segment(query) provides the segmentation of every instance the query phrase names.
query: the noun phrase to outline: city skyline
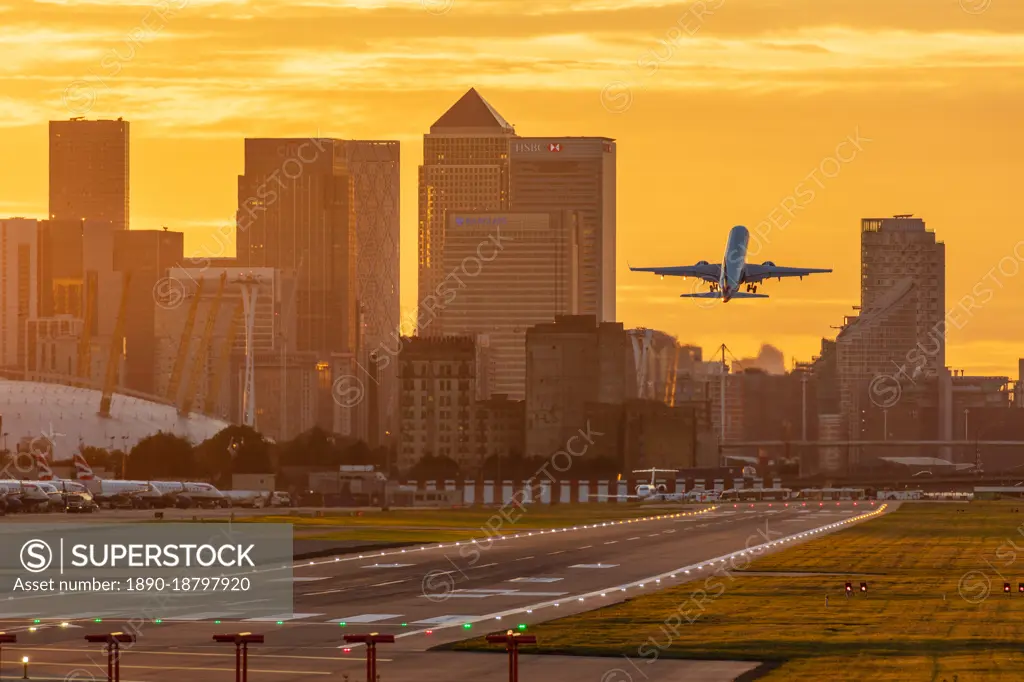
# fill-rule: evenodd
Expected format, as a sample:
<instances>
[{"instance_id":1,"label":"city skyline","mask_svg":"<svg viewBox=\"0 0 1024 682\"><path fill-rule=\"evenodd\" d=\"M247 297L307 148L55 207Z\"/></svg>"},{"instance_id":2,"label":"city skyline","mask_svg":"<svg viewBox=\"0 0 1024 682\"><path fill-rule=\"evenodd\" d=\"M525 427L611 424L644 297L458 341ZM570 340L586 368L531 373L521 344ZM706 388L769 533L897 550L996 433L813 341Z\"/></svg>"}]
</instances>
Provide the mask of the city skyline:
<instances>
[{"instance_id":1,"label":"city skyline","mask_svg":"<svg viewBox=\"0 0 1024 682\"><path fill-rule=\"evenodd\" d=\"M861 219L912 213L926 221L948 248L947 311L983 282L994 293L971 314L961 314L962 329L950 328L946 364L970 373L1013 375L1023 329L1019 300L1013 294L1024 246L1018 246L1008 202L1018 146L1009 116L1017 96L1000 90L999 79L1018 68L1024 12L1001 4L971 15L954 2L926 14L881 4L856 18L835 16L840 11L791 1L774 14L748 7L731 15L728 1L706 3L714 15L686 18L684 9L631 6L627 10L582 12L569 30L552 17L520 16L509 27L504 42L473 32L476 52L490 54L491 60L458 60L439 45L477 30L489 20L463 5L413 3L352 15L355 10L294 8L268 3L249 20L214 19L187 3L154 23L148 8L95 4L76 9L73 23L59 17L59 7L7 10L4 19L16 30L40 24L81 51L69 51L58 67L42 67L26 48L7 69L32 78L10 88L0 144L20 162L0 169L0 215L45 218L47 205L47 120L123 118L133 124L131 224L140 230L166 226L186 232L186 254L215 250L223 243L214 230L233 223L244 137L337 137L400 140L401 154L401 299L404 313L416 308L416 167L422 163L422 135L469 88L474 86L525 137L571 134L613 137L618 147L617 316L625 325L651 327L711 350L724 341L739 356L754 355L763 342L806 361L859 301ZM784 229L773 225L756 260L836 267L828 282L769 283L772 300L727 308L703 308L677 298L693 284L626 273L626 262L653 264L720 258L720 232L745 223L755 236L758 226L794 200L801 209ZM255 93L242 96L221 79L258 64L256 56L239 55L236 61L212 59L217 40L188 40L188 60L179 59L187 39L228 21L241 45L251 30L284 20L286 31L263 39L289 54L284 66L255 83ZM406 46L429 44L435 55L396 65L392 56L375 67L382 79L354 75L355 52L311 53L338 26ZM729 45L743 53L745 76L731 69L693 71ZM147 23L149 35L129 48L124 41L134 28ZM529 65L525 76L512 76L501 69L514 59ZM188 66L210 56L211 73L198 76ZM563 65L556 80L544 75L544 64ZM978 30L1000 31L1002 38L985 40ZM935 86L959 87L956 99ZM906 26L907 36L882 27ZM657 42L679 34L676 46ZM363 45L363 58L381 48Z\"/></svg>"}]
</instances>

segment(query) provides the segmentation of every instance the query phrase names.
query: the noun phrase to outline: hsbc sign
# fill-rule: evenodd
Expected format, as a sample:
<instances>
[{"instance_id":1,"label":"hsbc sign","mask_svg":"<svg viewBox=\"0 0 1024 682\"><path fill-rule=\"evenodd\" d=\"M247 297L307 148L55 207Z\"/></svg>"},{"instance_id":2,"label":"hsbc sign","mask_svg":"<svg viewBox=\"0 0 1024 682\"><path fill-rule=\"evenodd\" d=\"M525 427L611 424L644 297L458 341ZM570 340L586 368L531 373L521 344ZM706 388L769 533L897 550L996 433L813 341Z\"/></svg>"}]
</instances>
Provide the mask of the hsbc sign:
<instances>
[{"instance_id":1,"label":"hsbc sign","mask_svg":"<svg viewBox=\"0 0 1024 682\"><path fill-rule=\"evenodd\" d=\"M551 142L553 143L513 143L513 152L517 153L532 152L561 152L563 149L561 143Z\"/></svg>"}]
</instances>

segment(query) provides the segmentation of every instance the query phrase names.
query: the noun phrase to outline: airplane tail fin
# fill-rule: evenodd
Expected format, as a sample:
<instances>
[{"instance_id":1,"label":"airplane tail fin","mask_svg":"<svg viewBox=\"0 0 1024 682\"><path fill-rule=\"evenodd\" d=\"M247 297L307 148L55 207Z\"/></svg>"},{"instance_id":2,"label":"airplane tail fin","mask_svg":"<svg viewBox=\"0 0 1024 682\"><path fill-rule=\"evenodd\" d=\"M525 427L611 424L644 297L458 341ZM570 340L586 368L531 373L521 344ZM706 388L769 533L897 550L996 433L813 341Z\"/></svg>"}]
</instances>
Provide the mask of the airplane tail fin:
<instances>
[{"instance_id":1,"label":"airplane tail fin","mask_svg":"<svg viewBox=\"0 0 1024 682\"><path fill-rule=\"evenodd\" d=\"M43 481L50 481L54 480L55 476L46 459L45 454L37 452L33 454L38 474L38 480Z\"/></svg>"},{"instance_id":2,"label":"airplane tail fin","mask_svg":"<svg viewBox=\"0 0 1024 682\"><path fill-rule=\"evenodd\" d=\"M76 470L76 476L78 480L95 480L95 475L93 471L82 454L80 452L74 454L74 462Z\"/></svg>"},{"instance_id":3,"label":"airplane tail fin","mask_svg":"<svg viewBox=\"0 0 1024 682\"><path fill-rule=\"evenodd\" d=\"M721 299L722 295L720 291L715 291L713 292L696 293L686 294L681 294L680 297L711 299ZM768 298L768 294L760 294L744 292L736 292L731 294L731 298Z\"/></svg>"}]
</instances>

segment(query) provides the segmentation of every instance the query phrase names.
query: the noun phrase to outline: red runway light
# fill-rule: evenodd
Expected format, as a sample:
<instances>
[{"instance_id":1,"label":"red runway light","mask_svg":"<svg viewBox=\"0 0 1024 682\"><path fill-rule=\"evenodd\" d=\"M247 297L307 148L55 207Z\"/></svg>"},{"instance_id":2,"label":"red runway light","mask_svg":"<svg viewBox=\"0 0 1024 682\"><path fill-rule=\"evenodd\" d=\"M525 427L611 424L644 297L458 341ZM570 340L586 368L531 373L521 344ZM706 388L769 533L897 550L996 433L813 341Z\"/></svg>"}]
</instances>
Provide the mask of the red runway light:
<instances>
[{"instance_id":1,"label":"red runway light","mask_svg":"<svg viewBox=\"0 0 1024 682\"><path fill-rule=\"evenodd\" d=\"M343 653L350 653L351 651L351 649L349 648L345 648L344 650L343 648Z\"/></svg>"},{"instance_id":2,"label":"red runway light","mask_svg":"<svg viewBox=\"0 0 1024 682\"><path fill-rule=\"evenodd\" d=\"M426 633L426 635L430 635L434 632L431 630L427 630Z\"/></svg>"}]
</instances>

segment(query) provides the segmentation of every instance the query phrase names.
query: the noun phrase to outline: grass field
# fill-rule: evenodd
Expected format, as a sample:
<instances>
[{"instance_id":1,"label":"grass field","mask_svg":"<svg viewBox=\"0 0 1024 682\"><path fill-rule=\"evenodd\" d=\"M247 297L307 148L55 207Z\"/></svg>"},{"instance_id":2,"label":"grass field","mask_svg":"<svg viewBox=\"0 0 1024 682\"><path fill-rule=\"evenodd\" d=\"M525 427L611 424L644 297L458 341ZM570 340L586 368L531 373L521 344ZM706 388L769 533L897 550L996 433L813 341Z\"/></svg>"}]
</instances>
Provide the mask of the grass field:
<instances>
[{"instance_id":1,"label":"grass field","mask_svg":"<svg viewBox=\"0 0 1024 682\"><path fill-rule=\"evenodd\" d=\"M505 517L496 509L478 508L456 509L406 509L390 511L344 512L320 517L279 515L236 518L234 522L265 523L292 523L298 535L306 539L361 540L376 542L443 542L485 537L490 532L515 533L615 520L642 518L685 511L695 513L707 505L656 507L649 504L604 504L528 507L523 511L510 505L505 510Z\"/></svg>"},{"instance_id":2,"label":"grass field","mask_svg":"<svg viewBox=\"0 0 1024 682\"><path fill-rule=\"evenodd\" d=\"M770 682L787 680L832 681L1007 681L1024 679L1024 594L1017 593L1018 581L1024 582L1024 506L999 503L904 504L898 511L754 562L745 571L809 573L803 576L754 576L736 572L644 596L619 605L532 627L542 652L627 656L642 670L660 658L677 658L785 661L761 679ZM844 597L844 582L852 580L856 591L851 599ZM475 639L458 647L495 649ZM693 593L701 588L708 593L702 608ZM868 582L868 593L861 595L858 589L860 581ZM630 665L610 662L610 668L631 669ZM1003 593L1003 581L1012 583L1010 595Z\"/></svg>"}]
</instances>

